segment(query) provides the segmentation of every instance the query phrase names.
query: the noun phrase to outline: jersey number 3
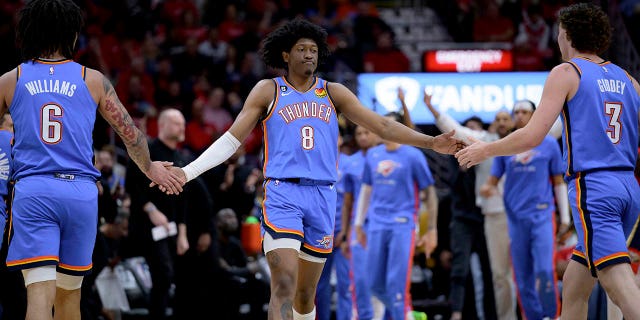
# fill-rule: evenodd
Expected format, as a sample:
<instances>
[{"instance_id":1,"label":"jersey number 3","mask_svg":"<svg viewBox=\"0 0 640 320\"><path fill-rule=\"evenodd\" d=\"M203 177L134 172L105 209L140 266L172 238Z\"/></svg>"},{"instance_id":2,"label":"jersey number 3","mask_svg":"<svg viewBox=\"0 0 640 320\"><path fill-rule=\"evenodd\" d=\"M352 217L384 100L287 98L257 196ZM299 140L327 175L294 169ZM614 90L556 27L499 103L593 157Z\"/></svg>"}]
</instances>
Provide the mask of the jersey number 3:
<instances>
[{"instance_id":1,"label":"jersey number 3","mask_svg":"<svg viewBox=\"0 0 640 320\"><path fill-rule=\"evenodd\" d=\"M56 104L45 104L41 109L41 122L41 137L42 141L48 144L56 144L60 142L62 138L62 122L55 120L55 118L59 118L63 116L63 111L62 107Z\"/></svg>"},{"instance_id":2,"label":"jersey number 3","mask_svg":"<svg viewBox=\"0 0 640 320\"><path fill-rule=\"evenodd\" d=\"M615 102L605 102L605 114L609 116L609 125L606 131L607 135L610 139L612 143L616 144L619 143L620 139L622 125L620 122L620 117L622 109L622 104Z\"/></svg>"}]
</instances>

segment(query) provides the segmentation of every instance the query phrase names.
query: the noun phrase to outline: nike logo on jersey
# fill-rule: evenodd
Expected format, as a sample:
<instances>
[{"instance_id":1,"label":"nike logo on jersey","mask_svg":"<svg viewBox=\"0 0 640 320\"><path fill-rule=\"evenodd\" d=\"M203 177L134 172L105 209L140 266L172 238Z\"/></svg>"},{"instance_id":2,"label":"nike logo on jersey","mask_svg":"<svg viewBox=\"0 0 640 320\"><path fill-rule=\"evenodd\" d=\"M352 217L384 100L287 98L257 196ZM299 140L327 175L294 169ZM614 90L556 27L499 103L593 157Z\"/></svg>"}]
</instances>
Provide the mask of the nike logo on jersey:
<instances>
[{"instance_id":1,"label":"nike logo on jersey","mask_svg":"<svg viewBox=\"0 0 640 320\"><path fill-rule=\"evenodd\" d=\"M281 92L281 96L286 96L292 93L294 91L290 91L286 92Z\"/></svg>"}]
</instances>

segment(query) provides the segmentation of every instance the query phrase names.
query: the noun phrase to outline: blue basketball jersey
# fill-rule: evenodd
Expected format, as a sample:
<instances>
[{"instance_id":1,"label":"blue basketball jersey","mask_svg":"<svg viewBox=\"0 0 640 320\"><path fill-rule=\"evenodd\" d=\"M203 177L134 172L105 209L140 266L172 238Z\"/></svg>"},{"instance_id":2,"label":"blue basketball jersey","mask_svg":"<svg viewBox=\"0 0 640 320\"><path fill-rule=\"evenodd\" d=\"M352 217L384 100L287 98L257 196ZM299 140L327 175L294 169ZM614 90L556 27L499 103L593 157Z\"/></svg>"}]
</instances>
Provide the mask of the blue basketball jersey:
<instances>
[{"instance_id":1,"label":"blue basketball jersey","mask_svg":"<svg viewBox=\"0 0 640 320\"><path fill-rule=\"evenodd\" d=\"M335 184L337 194L336 207L335 224L334 229L336 233L340 231L342 226L341 222L341 218L342 208L345 190L345 185L344 181L345 175L345 168L349 166L349 156L343 153L340 153L338 163L338 178Z\"/></svg>"},{"instance_id":2,"label":"blue basketball jersey","mask_svg":"<svg viewBox=\"0 0 640 320\"><path fill-rule=\"evenodd\" d=\"M415 228L416 216L419 210L419 191L433 184L434 180L430 171L424 154L415 147L404 145L395 150L387 150L386 146L382 144L368 150L366 157L365 168L363 172L363 183L371 186L372 190L368 212L369 226L369 231L387 229L402 225L411 228Z\"/></svg>"},{"instance_id":3,"label":"blue basketball jersey","mask_svg":"<svg viewBox=\"0 0 640 320\"><path fill-rule=\"evenodd\" d=\"M13 137L13 133L9 131L5 130L0 130L0 196L8 196L8 183L10 178L12 166L11 149L11 144ZM0 205L4 206L3 201L0 201Z\"/></svg>"},{"instance_id":4,"label":"blue basketball jersey","mask_svg":"<svg viewBox=\"0 0 640 320\"><path fill-rule=\"evenodd\" d=\"M100 174L93 164L93 148L92 133L96 116L97 105L93 99L84 80L86 72L85 67L70 60L58 62L45 62L37 60L21 64L18 68L18 78L13 100L9 108L14 122L14 145L12 153L14 161L13 179L20 179L27 176L57 173L87 176L98 178Z\"/></svg>"},{"instance_id":5,"label":"blue basketball jersey","mask_svg":"<svg viewBox=\"0 0 640 320\"><path fill-rule=\"evenodd\" d=\"M305 92L298 91L282 77L274 79L276 90L273 105L268 115L262 122L264 134L264 177L273 179L302 178L333 182L337 181L338 145L338 125L335 108L330 98L327 88L327 81L316 77L314 85Z\"/></svg>"},{"instance_id":6,"label":"blue basketball jersey","mask_svg":"<svg viewBox=\"0 0 640 320\"><path fill-rule=\"evenodd\" d=\"M349 162L349 166L346 167L344 173L344 184L345 192L351 193L353 197L353 203L351 215L351 225L355 224L355 218L357 207L357 203L361 187L362 182L362 178L365 166L365 153L361 150L350 156Z\"/></svg>"},{"instance_id":7,"label":"blue basketball jersey","mask_svg":"<svg viewBox=\"0 0 640 320\"><path fill-rule=\"evenodd\" d=\"M540 145L532 149L516 155L495 157L492 167L491 175L499 179L506 173L504 189L504 203L508 213L517 216L543 210L554 210L554 200L552 186L550 178L555 175L563 174L563 169L559 144L550 136L546 136Z\"/></svg>"},{"instance_id":8,"label":"blue basketball jersey","mask_svg":"<svg viewBox=\"0 0 640 320\"><path fill-rule=\"evenodd\" d=\"M574 97L565 103L562 113L563 127L563 156L567 166L567 175L572 176L577 172L612 168L633 170L636 161L638 142L638 109L640 105L640 100L627 73L619 67L609 62L597 63L581 58L574 58L569 62L580 75L580 82L579 87Z\"/></svg>"}]
</instances>

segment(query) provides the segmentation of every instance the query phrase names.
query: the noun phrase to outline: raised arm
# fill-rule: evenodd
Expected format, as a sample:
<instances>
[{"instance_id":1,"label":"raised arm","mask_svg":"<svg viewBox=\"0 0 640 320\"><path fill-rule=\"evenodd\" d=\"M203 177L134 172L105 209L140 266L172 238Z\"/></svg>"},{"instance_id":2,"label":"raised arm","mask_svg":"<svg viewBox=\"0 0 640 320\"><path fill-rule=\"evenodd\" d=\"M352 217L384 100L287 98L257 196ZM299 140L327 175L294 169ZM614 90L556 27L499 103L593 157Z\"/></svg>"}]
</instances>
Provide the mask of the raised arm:
<instances>
[{"instance_id":1,"label":"raised arm","mask_svg":"<svg viewBox=\"0 0 640 320\"><path fill-rule=\"evenodd\" d=\"M418 147L432 149L438 152L443 153L451 154L463 147L464 144L459 140L452 138L453 134L445 134L434 137L419 133L395 121L381 116L362 105L355 95L351 91L341 84L335 83L330 83L328 87L333 101L338 109L345 114L345 116L353 122L366 128L375 133L383 139L403 144L413 145Z\"/></svg>"},{"instance_id":2,"label":"raised arm","mask_svg":"<svg viewBox=\"0 0 640 320\"><path fill-rule=\"evenodd\" d=\"M487 131L477 131L463 126L458 122L446 113L442 113L434 107L431 101L433 96L426 93L424 95L424 100L425 104L434 117L436 125L443 133L454 131L456 132L454 137L463 141L468 144L472 143L469 137L484 140L487 134Z\"/></svg>"},{"instance_id":3,"label":"raised arm","mask_svg":"<svg viewBox=\"0 0 640 320\"><path fill-rule=\"evenodd\" d=\"M177 194L182 191L182 182L179 176L171 172L164 167L171 163L161 162L151 162L147 141L145 135L136 127L127 111L120 101L110 81L101 72L91 69L87 69L86 83L95 101L98 105L98 111L120 137L123 141L126 147L129 156L146 176L154 183L162 186L167 189L169 193Z\"/></svg>"},{"instance_id":4,"label":"raised arm","mask_svg":"<svg viewBox=\"0 0 640 320\"><path fill-rule=\"evenodd\" d=\"M460 151L456 155L461 166L470 167L483 161L492 156L510 155L522 152L531 149L540 144L556 120L565 102L572 92L575 93L579 82L579 78L577 74L569 64L562 64L555 67L550 73L545 83L541 100L538 109L533 114L531 119L526 126L513 132L504 138L491 143L487 143L477 142L470 146Z\"/></svg>"},{"instance_id":5,"label":"raised arm","mask_svg":"<svg viewBox=\"0 0 640 320\"><path fill-rule=\"evenodd\" d=\"M255 126L258 121L265 113L268 106L274 101L275 83L271 80L261 80L254 87L245 101L244 106L229 130L217 140L195 160L183 168L182 168L187 182L193 179L201 174L225 161L233 155Z\"/></svg>"},{"instance_id":6,"label":"raised arm","mask_svg":"<svg viewBox=\"0 0 640 320\"><path fill-rule=\"evenodd\" d=\"M401 103L402 108L403 112L403 124L408 127L414 129L415 129L415 125L412 120L410 114L410 112L405 102L405 96L404 92L401 87L398 87L398 98Z\"/></svg>"}]
</instances>

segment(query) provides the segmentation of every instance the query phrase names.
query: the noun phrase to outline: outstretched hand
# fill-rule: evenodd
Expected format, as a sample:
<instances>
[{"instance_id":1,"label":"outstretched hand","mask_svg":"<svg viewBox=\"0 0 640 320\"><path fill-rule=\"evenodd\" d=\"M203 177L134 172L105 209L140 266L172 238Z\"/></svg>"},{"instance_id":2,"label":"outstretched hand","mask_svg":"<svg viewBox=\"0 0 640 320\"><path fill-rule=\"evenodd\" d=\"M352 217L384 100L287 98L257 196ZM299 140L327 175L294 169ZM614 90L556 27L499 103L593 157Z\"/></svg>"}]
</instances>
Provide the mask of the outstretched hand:
<instances>
[{"instance_id":1,"label":"outstretched hand","mask_svg":"<svg viewBox=\"0 0 640 320\"><path fill-rule=\"evenodd\" d=\"M488 143L483 141L478 140L472 137L468 137L473 143L465 148L457 152L455 156L458 160L460 166L464 168L469 168L487 159L489 156L486 151L486 147Z\"/></svg>"},{"instance_id":2,"label":"outstretched hand","mask_svg":"<svg viewBox=\"0 0 640 320\"><path fill-rule=\"evenodd\" d=\"M150 187L158 186L161 191L167 194L178 194L183 191L182 187L186 182L186 177L183 171L179 168L173 167L173 163L164 161L163 162L157 161L152 162L149 170L147 174L148 178L151 180Z\"/></svg>"},{"instance_id":3,"label":"outstretched hand","mask_svg":"<svg viewBox=\"0 0 640 320\"><path fill-rule=\"evenodd\" d=\"M466 144L461 140L454 138L455 130L454 130L447 133L441 134L433 138L433 142L432 149L437 152L445 154L455 154L459 151L466 147Z\"/></svg>"}]
</instances>

